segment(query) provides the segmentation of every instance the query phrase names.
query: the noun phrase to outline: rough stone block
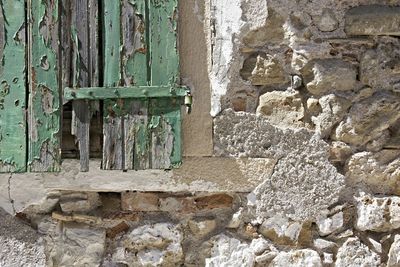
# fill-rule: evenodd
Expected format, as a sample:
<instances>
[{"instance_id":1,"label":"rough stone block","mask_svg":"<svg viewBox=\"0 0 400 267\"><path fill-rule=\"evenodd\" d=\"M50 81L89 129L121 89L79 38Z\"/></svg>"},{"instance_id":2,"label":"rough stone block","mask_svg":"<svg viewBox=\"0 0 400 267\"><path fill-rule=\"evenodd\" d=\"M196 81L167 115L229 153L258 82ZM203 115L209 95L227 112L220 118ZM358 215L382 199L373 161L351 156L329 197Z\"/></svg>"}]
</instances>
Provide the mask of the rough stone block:
<instances>
[{"instance_id":1,"label":"rough stone block","mask_svg":"<svg viewBox=\"0 0 400 267\"><path fill-rule=\"evenodd\" d=\"M363 5L351 9L346 13L345 18L345 32L349 35L389 35L400 36L400 7L392 7L380 5Z\"/></svg>"},{"instance_id":2,"label":"rough stone block","mask_svg":"<svg viewBox=\"0 0 400 267\"><path fill-rule=\"evenodd\" d=\"M389 252L388 256L387 267L398 267L400 264L400 235L395 235L394 241L391 246Z\"/></svg>"},{"instance_id":3,"label":"rough stone block","mask_svg":"<svg viewBox=\"0 0 400 267\"><path fill-rule=\"evenodd\" d=\"M335 232L341 229L344 225L344 217L343 212L339 212L330 217L326 218L319 219L316 223L317 223L318 231L321 236L325 236Z\"/></svg>"},{"instance_id":4,"label":"rough stone block","mask_svg":"<svg viewBox=\"0 0 400 267\"><path fill-rule=\"evenodd\" d=\"M206 235L213 231L216 227L217 226L216 221L217 220L204 220L198 221L194 220L190 220L188 223L188 225L191 231L195 236L199 236L201 237Z\"/></svg>"},{"instance_id":5,"label":"rough stone block","mask_svg":"<svg viewBox=\"0 0 400 267\"><path fill-rule=\"evenodd\" d=\"M359 230L363 231L367 231L384 232L389 231L400 228L400 197L395 196L391 197L373 197L367 194L361 193L359 197L356 197L357 205L357 219L356 226Z\"/></svg>"},{"instance_id":6,"label":"rough stone block","mask_svg":"<svg viewBox=\"0 0 400 267\"><path fill-rule=\"evenodd\" d=\"M262 95L259 100L259 105L257 109L257 114L261 115L267 119L270 123L278 126L295 128L298 127L304 127L304 122L302 121L305 115L305 111L300 94L296 91L272 91L274 92L269 92Z\"/></svg>"},{"instance_id":7,"label":"rough stone block","mask_svg":"<svg viewBox=\"0 0 400 267\"><path fill-rule=\"evenodd\" d=\"M87 212L91 211L95 209L101 205L99 194L95 192L71 192L62 194L60 198L60 202L61 210L66 213L81 212Z\"/></svg>"},{"instance_id":8,"label":"rough stone block","mask_svg":"<svg viewBox=\"0 0 400 267\"><path fill-rule=\"evenodd\" d=\"M339 249L336 258L335 267L348 267L371 266L380 266L381 261L379 255L369 249L365 244L361 243L358 238L349 238Z\"/></svg>"},{"instance_id":9,"label":"rough stone block","mask_svg":"<svg viewBox=\"0 0 400 267\"><path fill-rule=\"evenodd\" d=\"M144 211L146 212L159 211L159 197L157 194L151 193L129 192L123 192L121 195L121 202L122 210L129 211Z\"/></svg>"},{"instance_id":10,"label":"rough stone block","mask_svg":"<svg viewBox=\"0 0 400 267\"><path fill-rule=\"evenodd\" d=\"M291 267L303 266L314 267L322 267L322 262L320 257L316 251L309 249L303 249L301 250L295 250L287 252L280 252L274 259L269 266L272 267L282 267L280 266Z\"/></svg>"},{"instance_id":11,"label":"rough stone block","mask_svg":"<svg viewBox=\"0 0 400 267\"><path fill-rule=\"evenodd\" d=\"M194 202L197 209L198 210L208 210L226 208L232 208L233 202L233 197L229 195L225 194L210 194L212 195L202 196L194 198Z\"/></svg>"},{"instance_id":12,"label":"rough stone block","mask_svg":"<svg viewBox=\"0 0 400 267\"><path fill-rule=\"evenodd\" d=\"M357 74L356 70L350 63L343 61L339 59L323 59L319 60L316 60L307 67L305 69L305 77L307 90L311 93L315 95L322 95L330 92L339 91L347 91L355 89L357 82L356 78Z\"/></svg>"}]
</instances>

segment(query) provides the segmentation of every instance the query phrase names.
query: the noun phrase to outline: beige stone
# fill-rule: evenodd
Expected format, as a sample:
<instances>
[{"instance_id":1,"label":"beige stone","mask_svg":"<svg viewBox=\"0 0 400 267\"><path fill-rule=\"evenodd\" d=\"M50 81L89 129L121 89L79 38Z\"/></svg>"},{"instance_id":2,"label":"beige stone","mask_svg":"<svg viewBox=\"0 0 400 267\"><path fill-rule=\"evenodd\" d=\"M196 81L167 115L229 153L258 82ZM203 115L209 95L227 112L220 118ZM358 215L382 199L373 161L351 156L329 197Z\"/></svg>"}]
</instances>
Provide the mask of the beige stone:
<instances>
[{"instance_id":1,"label":"beige stone","mask_svg":"<svg viewBox=\"0 0 400 267\"><path fill-rule=\"evenodd\" d=\"M340 162L344 163L352 154L352 149L350 146L343 142L338 141L334 141L331 143L330 150L330 160L333 162Z\"/></svg>"},{"instance_id":2,"label":"beige stone","mask_svg":"<svg viewBox=\"0 0 400 267\"><path fill-rule=\"evenodd\" d=\"M199 236L201 237L206 235L213 231L216 227L217 225L216 220L202 220L198 221L194 220L190 220L188 223L189 227L191 231L195 236Z\"/></svg>"},{"instance_id":3,"label":"beige stone","mask_svg":"<svg viewBox=\"0 0 400 267\"><path fill-rule=\"evenodd\" d=\"M257 56L254 67L249 78L250 82L254 85L267 85L269 86L283 84L287 84L289 81L289 76L285 74L282 62L280 62L278 58L274 56L268 54L264 56L260 55Z\"/></svg>"},{"instance_id":4,"label":"beige stone","mask_svg":"<svg viewBox=\"0 0 400 267\"><path fill-rule=\"evenodd\" d=\"M301 127L305 125L302 121L304 117L304 107L298 91L274 91L266 93L260 97L259 104L257 110L257 114L264 117L272 124L283 127Z\"/></svg>"},{"instance_id":5,"label":"beige stone","mask_svg":"<svg viewBox=\"0 0 400 267\"><path fill-rule=\"evenodd\" d=\"M345 22L345 30L348 35L400 35L400 30L398 26L400 23L400 7L391 7L380 5L362 5L351 9L346 13Z\"/></svg>"},{"instance_id":6,"label":"beige stone","mask_svg":"<svg viewBox=\"0 0 400 267\"><path fill-rule=\"evenodd\" d=\"M386 149L376 153L368 152L363 152L357 153L350 157L345 166L345 172L349 185L363 184L368 186L370 190L375 193L398 194L400 193L400 186L398 182L400 178L400 150Z\"/></svg>"},{"instance_id":7,"label":"beige stone","mask_svg":"<svg viewBox=\"0 0 400 267\"><path fill-rule=\"evenodd\" d=\"M121 204L122 210L129 211L159 211L159 198L157 194L150 193L132 192L123 192L121 195Z\"/></svg>"},{"instance_id":8,"label":"beige stone","mask_svg":"<svg viewBox=\"0 0 400 267\"><path fill-rule=\"evenodd\" d=\"M324 59L320 60L315 60L309 67L312 69L308 70L310 74L306 74L306 84L307 90L311 93L315 95L320 95L336 91L349 91L355 89L357 83L356 79L357 73L355 68L351 64L341 60L337 59Z\"/></svg>"},{"instance_id":9,"label":"beige stone","mask_svg":"<svg viewBox=\"0 0 400 267\"><path fill-rule=\"evenodd\" d=\"M380 266L381 261L379 255L372 251L356 237L357 238L351 238L347 239L345 243L339 248L336 258L335 266L340 267L346 267L375 266Z\"/></svg>"},{"instance_id":10,"label":"beige stone","mask_svg":"<svg viewBox=\"0 0 400 267\"><path fill-rule=\"evenodd\" d=\"M364 100L353 105L350 110L348 116L341 122L333 133L331 138L356 146L361 146L381 136L383 131L387 130L391 126L400 118L400 105L398 105L400 98L392 93L386 92L379 92Z\"/></svg>"},{"instance_id":11,"label":"beige stone","mask_svg":"<svg viewBox=\"0 0 400 267\"><path fill-rule=\"evenodd\" d=\"M60 203L61 209L62 211L67 213L78 212L87 212L91 211L95 209L101 205L100 199L98 193L92 192L72 192L70 193L63 193L60 198Z\"/></svg>"}]
</instances>

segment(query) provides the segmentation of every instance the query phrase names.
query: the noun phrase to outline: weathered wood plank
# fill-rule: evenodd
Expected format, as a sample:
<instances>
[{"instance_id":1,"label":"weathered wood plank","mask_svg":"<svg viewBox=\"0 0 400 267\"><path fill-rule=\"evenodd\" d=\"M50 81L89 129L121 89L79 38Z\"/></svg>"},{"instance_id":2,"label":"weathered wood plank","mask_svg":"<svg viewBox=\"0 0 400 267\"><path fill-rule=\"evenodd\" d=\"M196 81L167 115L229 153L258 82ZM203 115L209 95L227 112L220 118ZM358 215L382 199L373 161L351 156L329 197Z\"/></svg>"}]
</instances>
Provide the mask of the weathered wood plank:
<instances>
[{"instance_id":1,"label":"weathered wood plank","mask_svg":"<svg viewBox=\"0 0 400 267\"><path fill-rule=\"evenodd\" d=\"M66 88L64 91L64 99L68 101L71 100L87 99L92 100L117 99L132 98L154 98L177 97L184 97L187 93L188 87L158 86L128 86L126 87L92 87L75 89L73 88Z\"/></svg>"},{"instance_id":2,"label":"weathered wood plank","mask_svg":"<svg viewBox=\"0 0 400 267\"><path fill-rule=\"evenodd\" d=\"M104 86L107 87L118 86L120 82L120 72L121 58L120 54L121 28L120 18L121 10L120 1L116 2L115 1L103 0L103 36L104 43L103 45L104 49L103 53L104 57ZM122 100L115 101L111 100L105 100L103 110L104 114L103 123L104 136L103 149L103 169L123 169L125 152L123 151L124 137L122 113L123 104Z\"/></svg>"},{"instance_id":3,"label":"weathered wood plank","mask_svg":"<svg viewBox=\"0 0 400 267\"><path fill-rule=\"evenodd\" d=\"M149 18L150 24L149 35L150 51L151 85L173 85L178 83L179 75L179 60L177 48L177 0L170 0L166 1L162 0L149 0Z\"/></svg>"},{"instance_id":4,"label":"weathered wood plank","mask_svg":"<svg viewBox=\"0 0 400 267\"><path fill-rule=\"evenodd\" d=\"M90 86L91 67L90 54L90 42L89 21L89 9L88 0L74 0L71 2L72 6L72 33L74 66L73 70L74 74L73 85L74 88L85 87ZM71 134L75 136L79 149L79 157L82 172L89 170L89 160L90 148L89 143L90 123L91 115L89 101L82 100L73 101Z\"/></svg>"},{"instance_id":5,"label":"weathered wood plank","mask_svg":"<svg viewBox=\"0 0 400 267\"><path fill-rule=\"evenodd\" d=\"M59 51L58 38L59 34L58 13L58 1L54 0L44 1L28 0L29 20L30 39L29 46L30 55L29 78L29 109L28 113L29 119L29 153L28 164L30 171L35 172L56 171L60 171L60 159L61 155L60 142L60 129L61 125L60 120L61 113L60 108L60 97L58 73L58 59Z\"/></svg>"},{"instance_id":6,"label":"weathered wood plank","mask_svg":"<svg viewBox=\"0 0 400 267\"><path fill-rule=\"evenodd\" d=\"M146 1L140 0L122 0L122 12L121 16L122 26L122 75L124 86L144 86L148 84L149 71L148 56L148 38L146 28L147 19L146 8ZM125 169L149 169L149 147L148 132L147 128L148 124L148 101L149 93L153 93L151 89L148 90L143 90L144 95L142 100L138 99L125 101L124 128L125 136L124 148L125 154Z\"/></svg>"},{"instance_id":7,"label":"weathered wood plank","mask_svg":"<svg viewBox=\"0 0 400 267\"><path fill-rule=\"evenodd\" d=\"M0 59L1 63L0 68L0 167L0 172L21 172L26 171L26 126L25 111L26 105L25 74L25 46L26 42L25 37L25 4L23 0L2 0L0 4Z\"/></svg>"},{"instance_id":8,"label":"weathered wood plank","mask_svg":"<svg viewBox=\"0 0 400 267\"><path fill-rule=\"evenodd\" d=\"M162 85L174 85L178 83L179 75L179 61L177 47L177 0L162 1L160 0L149 0L149 33L151 82L151 86ZM181 162L181 108L180 104L181 99L173 98L163 98L159 99L150 99L150 115L151 147L151 163L150 167L154 169L166 169L178 166Z\"/></svg>"}]
</instances>

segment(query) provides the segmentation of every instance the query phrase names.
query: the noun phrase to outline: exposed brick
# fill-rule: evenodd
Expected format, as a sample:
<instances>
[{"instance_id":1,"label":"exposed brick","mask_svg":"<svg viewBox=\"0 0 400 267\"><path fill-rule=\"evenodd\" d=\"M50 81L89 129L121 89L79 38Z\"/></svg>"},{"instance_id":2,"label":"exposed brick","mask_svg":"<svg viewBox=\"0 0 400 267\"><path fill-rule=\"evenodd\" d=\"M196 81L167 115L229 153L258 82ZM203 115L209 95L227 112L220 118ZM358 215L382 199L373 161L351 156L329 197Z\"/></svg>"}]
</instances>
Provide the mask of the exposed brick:
<instances>
[{"instance_id":1,"label":"exposed brick","mask_svg":"<svg viewBox=\"0 0 400 267\"><path fill-rule=\"evenodd\" d=\"M197 209L202 210L210 209L225 208L231 208L233 203L233 198L230 196L226 194L216 194L212 195L200 197L195 198L195 204Z\"/></svg>"}]
</instances>

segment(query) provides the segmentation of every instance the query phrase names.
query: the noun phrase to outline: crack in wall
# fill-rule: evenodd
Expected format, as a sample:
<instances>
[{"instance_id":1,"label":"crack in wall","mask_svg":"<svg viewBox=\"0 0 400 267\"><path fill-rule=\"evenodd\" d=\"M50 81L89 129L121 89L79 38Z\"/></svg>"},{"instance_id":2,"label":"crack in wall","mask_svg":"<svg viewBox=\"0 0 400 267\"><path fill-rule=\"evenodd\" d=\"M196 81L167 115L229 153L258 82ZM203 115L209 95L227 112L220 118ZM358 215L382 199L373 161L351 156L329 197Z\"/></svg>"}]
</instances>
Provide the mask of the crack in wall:
<instances>
[{"instance_id":1,"label":"crack in wall","mask_svg":"<svg viewBox=\"0 0 400 267\"><path fill-rule=\"evenodd\" d=\"M13 176L12 172L8 178L8 189L7 187L8 193L8 197L12 207L13 212L15 215L16 211L14 201L11 196L11 180Z\"/></svg>"}]
</instances>

